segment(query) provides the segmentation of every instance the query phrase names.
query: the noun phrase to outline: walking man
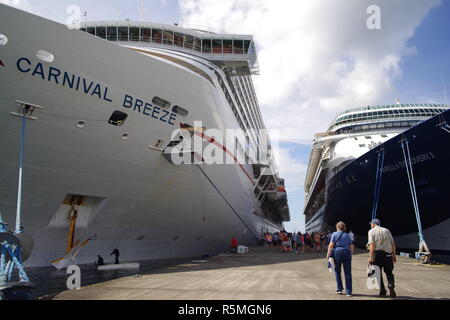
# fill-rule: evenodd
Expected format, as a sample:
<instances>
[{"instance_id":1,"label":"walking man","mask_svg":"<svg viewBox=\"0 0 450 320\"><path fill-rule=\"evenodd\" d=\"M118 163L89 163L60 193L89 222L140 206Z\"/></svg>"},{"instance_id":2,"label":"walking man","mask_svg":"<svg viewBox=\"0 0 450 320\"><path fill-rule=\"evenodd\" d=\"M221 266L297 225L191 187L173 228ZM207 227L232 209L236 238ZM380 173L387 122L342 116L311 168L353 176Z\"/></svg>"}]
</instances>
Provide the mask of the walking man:
<instances>
[{"instance_id":1,"label":"walking man","mask_svg":"<svg viewBox=\"0 0 450 320\"><path fill-rule=\"evenodd\" d=\"M391 232L387 229L380 226L380 221L377 219L373 219L370 223L371 229L368 233L369 257L369 263L379 266L381 273L384 269L388 282L388 289L389 287L391 297L396 297L394 277L393 273L394 265L396 262L396 247ZM383 282L383 277L380 273L380 290L379 297L385 297L387 292Z\"/></svg>"}]
</instances>

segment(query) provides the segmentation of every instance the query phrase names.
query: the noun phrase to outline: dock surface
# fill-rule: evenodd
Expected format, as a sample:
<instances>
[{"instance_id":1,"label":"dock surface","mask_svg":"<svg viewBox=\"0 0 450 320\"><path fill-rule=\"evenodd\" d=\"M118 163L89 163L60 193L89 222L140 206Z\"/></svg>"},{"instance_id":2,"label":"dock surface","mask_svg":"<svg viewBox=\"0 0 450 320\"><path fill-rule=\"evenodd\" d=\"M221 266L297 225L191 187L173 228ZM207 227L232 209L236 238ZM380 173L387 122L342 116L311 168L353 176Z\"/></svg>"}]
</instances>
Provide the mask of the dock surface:
<instances>
[{"instance_id":1,"label":"dock surface","mask_svg":"<svg viewBox=\"0 0 450 320\"><path fill-rule=\"evenodd\" d=\"M337 295L334 274L328 271L324 253L282 253L280 249L260 247L251 247L248 254L227 254L211 257L206 261L188 262L159 268L143 273L138 277L131 276L87 286L77 290L65 291L54 297L54 299L73 300L305 300L328 300L332 299L345 300L351 299L376 300L392 298L378 298L378 290L369 290L366 286L366 273L368 254L362 251L357 252L353 257L352 265L353 283L353 297ZM414 259L399 257L394 269L396 284L397 299L450 299L450 265L418 265Z\"/></svg>"}]
</instances>

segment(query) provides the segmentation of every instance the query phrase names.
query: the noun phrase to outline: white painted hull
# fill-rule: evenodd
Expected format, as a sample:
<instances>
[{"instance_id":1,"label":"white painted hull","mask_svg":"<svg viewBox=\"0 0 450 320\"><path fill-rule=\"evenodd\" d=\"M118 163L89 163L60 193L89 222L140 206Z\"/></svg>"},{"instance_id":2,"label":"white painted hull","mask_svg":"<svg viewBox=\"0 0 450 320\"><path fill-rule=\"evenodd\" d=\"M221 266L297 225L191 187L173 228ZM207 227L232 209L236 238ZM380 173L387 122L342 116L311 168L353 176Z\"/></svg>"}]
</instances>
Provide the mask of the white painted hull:
<instances>
[{"instance_id":1,"label":"white painted hull","mask_svg":"<svg viewBox=\"0 0 450 320\"><path fill-rule=\"evenodd\" d=\"M36 112L37 121L27 120L23 190L23 211L22 224L35 241L35 249L25 265L32 266L49 265L51 260L64 257L69 225L55 223L55 215L67 194L77 194L99 199L98 206L76 228L76 239L94 238L79 253L77 263L93 263L99 253L107 259L114 248L119 248L122 261L129 261L199 255L206 252L217 253L226 249L232 236L237 236L242 244L251 244L262 230L274 230L280 227L257 215L255 211L263 215L254 198L253 185L238 165L216 165L204 167L207 174L250 228L251 233L195 166L191 165L176 166L167 161L160 152L147 148L159 139L169 142L172 131L180 122L189 123L200 119L207 128L238 128L237 123L221 91L204 78L172 63L136 52L76 30L69 30L64 26L0 4L0 32L8 36L8 43L0 48L0 58L6 66L0 68L0 212L11 227L15 222L18 168L18 151L21 119L10 115L10 111L17 111L19 100L43 106L42 112ZM56 59L49 65L107 86L109 102L31 74L20 71L16 64L19 58L26 57L33 67L38 63L36 52L41 49L51 52ZM188 118L178 118L173 126L121 106L125 93L150 102L155 95L189 108ZM108 124L108 119L115 110L127 112L129 117L121 128ZM87 121L83 130L75 127L78 120ZM124 132L129 133L129 139L125 141L120 138ZM29 65L23 61L22 70ZM252 167L244 166L250 173Z\"/></svg>"}]
</instances>

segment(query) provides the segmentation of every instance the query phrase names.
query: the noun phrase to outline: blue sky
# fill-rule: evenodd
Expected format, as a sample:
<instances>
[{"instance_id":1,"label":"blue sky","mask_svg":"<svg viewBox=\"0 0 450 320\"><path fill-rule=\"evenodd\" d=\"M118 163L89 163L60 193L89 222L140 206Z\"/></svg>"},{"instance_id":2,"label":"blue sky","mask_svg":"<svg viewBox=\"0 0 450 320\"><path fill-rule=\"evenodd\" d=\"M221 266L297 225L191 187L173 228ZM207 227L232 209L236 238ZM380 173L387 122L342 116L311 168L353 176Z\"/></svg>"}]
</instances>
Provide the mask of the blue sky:
<instances>
[{"instance_id":1,"label":"blue sky","mask_svg":"<svg viewBox=\"0 0 450 320\"><path fill-rule=\"evenodd\" d=\"M303 207L303 185L313 134L324 130L337 112L360 105L393 103L397 97L403 102L444 102L442 75L446 85L447 96L450 97L450 37L450 0L426 0L346 0L284 0L283 6L272 0L144 0L144 20L169 24L184 22L188 25L202 26L214 31L251 34L255 36L262 74L254 79L266 125L270 128L280 129L283 138L279 144L283 158L277 160L281 174L286 178L292 222L286 224L288 231L302 230L305 225L301 214ZM67 17L66 8L71 4L76 4L87 13L87 20L140 20L141 0L0 0L0 2L14 2L39 15L64 23ZM368 31L365 25L367 16L365 10L371 3L381 6L382 30Z\"/></svg>"},{"instance_id":2,"label":"blue sky","mask_svg":"<svg viewBox=\"0 0 450 320\"><path fill-rule=\"evenodd\" d=\"M402 61L400 65L402 70L402 76L394 82L401 101L410 102L426 100L444 103L442 79L443 74L447 97L450 92L450 40L449 36L450 28L450 1L446 0L438 7L433 8L416 30L414 36L408 41L408 45L415 48L416 52Z\"/></svg>"}]
</instances>

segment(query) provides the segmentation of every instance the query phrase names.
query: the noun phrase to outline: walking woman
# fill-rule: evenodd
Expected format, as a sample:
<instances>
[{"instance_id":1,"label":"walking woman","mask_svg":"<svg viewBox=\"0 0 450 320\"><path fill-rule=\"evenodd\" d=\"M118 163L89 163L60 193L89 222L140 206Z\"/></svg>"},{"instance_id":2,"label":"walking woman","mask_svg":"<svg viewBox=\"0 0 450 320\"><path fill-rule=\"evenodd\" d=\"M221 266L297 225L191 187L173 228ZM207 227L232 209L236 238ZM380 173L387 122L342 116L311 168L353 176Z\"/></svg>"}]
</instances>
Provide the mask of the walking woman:
<instances>
[{"instance_id":1,"label":"walking woman","mask_svg":"<svg viewBox=\"0 0 450 320\"><path fill-rule=\"evenodd\" d=\"M341 221L336 224L337 231L332 234L330 242L328 249L327 258L332 257L334 258L335 269L335 273L337 285L337 294L342 294L343 289L343 285L341 275L341 266L343 265L344 269L345 279L346 293L348 297L352 296L352 283L351 264L352 256L354 248L353 246L351 237L346 232L346 227L345 223Z\"/></svg>"}]
</instances>

